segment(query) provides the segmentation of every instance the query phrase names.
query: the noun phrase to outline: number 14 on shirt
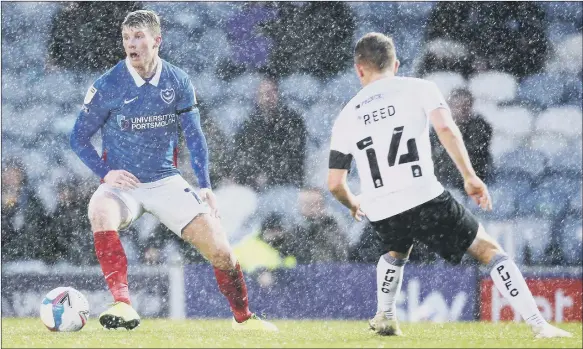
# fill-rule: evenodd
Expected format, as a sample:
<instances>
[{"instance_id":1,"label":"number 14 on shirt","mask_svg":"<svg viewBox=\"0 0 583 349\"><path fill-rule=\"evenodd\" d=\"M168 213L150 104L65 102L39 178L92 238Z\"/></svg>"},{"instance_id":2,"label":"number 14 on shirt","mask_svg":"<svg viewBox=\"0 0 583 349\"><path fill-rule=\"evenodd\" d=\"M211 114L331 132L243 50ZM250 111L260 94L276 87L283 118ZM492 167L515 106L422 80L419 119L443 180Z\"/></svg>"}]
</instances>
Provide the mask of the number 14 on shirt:
<instances>
[{"instance_id":1,"label":"number 14 on shirt","mask_svg":"<svg viewBox=\"0 0 583 349\"><path fill-rule=\"evenodd\" d=\"M359 150L366 150L367 157L371 174L375 188L379 188L383 186L383 182L379 167L375 149L372 147L373 141L371 137L367 137L356 143ZM387 160L390 167L395 166L395 163L403 132L405 126L400 126L393 129ZM407 140L407 153L400 155L398 165L419 161L419 157L416 143L414 138ZM421 167L418 165L412 165L411 168L413 177L421 177L422 175Z\"/></svg>"}]
</instances>

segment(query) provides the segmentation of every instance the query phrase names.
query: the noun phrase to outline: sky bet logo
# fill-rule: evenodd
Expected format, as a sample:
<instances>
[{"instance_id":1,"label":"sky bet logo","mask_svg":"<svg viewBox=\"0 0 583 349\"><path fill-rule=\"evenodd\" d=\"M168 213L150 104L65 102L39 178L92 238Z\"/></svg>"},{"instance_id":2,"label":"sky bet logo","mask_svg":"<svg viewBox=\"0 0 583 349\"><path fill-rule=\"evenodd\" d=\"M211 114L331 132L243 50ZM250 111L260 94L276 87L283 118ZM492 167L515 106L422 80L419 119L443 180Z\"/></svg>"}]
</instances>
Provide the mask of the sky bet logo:
<instances>
[{"instance_id":1,"label":"sky bet logo","mask_svg":"<svg viewBox=\"0 0 583 349\"><path fill-rule=\"evenodd\" d=\"M172 113L173 114L165 114L161 115L149 116L127 117L123 115L117 115L117 122L119 126L122 131L137 131L160 128L168 126L176 123L176 114Z\"/></svg>"}]
</instances>

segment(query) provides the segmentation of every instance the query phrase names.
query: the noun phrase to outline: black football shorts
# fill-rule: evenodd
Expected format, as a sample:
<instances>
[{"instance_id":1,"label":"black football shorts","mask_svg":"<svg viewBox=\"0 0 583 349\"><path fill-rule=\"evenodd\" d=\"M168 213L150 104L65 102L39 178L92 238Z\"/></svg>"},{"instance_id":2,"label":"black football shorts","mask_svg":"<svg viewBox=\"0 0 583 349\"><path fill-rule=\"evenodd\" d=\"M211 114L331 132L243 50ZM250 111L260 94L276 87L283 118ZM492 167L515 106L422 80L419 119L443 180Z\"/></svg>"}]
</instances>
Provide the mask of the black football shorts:
<instances>
[{"instance_id":1,"label":"black football shorts","mask_svg":"<svg viewBox=\"0 0 583 349\"><path fill-rule=\"evenodd\" d=\"M427 202L389 218L371 223L375 229L386 251L393 251L405 254L414 243L423 243L432 251L437 253L451 264L459 264L463 256L475 238L480 224L472 213L454 199L446 189L441 195Z\"/></svg>"}]
</instances>

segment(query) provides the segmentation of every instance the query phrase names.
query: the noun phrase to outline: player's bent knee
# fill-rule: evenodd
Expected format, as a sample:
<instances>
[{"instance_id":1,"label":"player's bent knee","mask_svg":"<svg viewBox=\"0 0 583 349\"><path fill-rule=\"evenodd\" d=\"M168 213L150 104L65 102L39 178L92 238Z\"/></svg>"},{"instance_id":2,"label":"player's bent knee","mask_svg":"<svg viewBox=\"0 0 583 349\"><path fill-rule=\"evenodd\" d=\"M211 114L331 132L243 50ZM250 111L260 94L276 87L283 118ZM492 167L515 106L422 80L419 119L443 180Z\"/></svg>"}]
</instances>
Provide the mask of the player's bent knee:
<instances>
[{"instance_id":1,"label":"player's bent knee","mask_svg":"<svg viewBox=\"0 0 583 349\"><path fill-rule=\"evenodd\" d=\"M473 257L483 264L488 264L496 254L506 254L502 248L494 238L487 234L485 230L481 224L474 240L468 249L468 253Z\"/></svg>"},{"instance_id":2,"label":"player's bent knee","mask_svg":"<svg viewBox=\"0 0 583 349\"><path fill-rule=\"evenodd\" d=\"M111 198L104 196L95 196L91 198L88 207L88 216L93 232L108 230L118 230L121 224L122 216L121 208L118 202Z\"/></svg>"}]
</instances>

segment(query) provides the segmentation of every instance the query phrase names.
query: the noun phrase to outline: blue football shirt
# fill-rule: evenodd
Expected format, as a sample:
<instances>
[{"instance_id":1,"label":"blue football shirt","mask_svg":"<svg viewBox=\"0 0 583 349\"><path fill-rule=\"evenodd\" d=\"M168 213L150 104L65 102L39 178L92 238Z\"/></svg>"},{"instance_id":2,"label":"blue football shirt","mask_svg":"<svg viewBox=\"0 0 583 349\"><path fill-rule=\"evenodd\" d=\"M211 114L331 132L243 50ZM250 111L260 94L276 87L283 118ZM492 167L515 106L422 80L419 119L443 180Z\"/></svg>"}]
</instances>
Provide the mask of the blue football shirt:
<instances>
[{"instance_id":1,"label":"blue football shirt","mask_svg":"<svg viewBox=\"0 0 583 349\"><path fill-rule=\"evenodd\" d=\"M71 136L71 145L83 162L102 178L112 169L123 169L133 174L142 182L152 182L179 173L176 167L176 161L179 125L181 120L181 114L194 112L195 126L182 125L186 128L201 130L194 89L187 74L182 70L163 60L158 57L157 69L153 77L147 81L140 76L127 60L123 60L95 81L88 91ZM205 151L202 167L207 166L206 142L201 132L197 135L202 138L204 147L189 147L196 173L196 166L201 167L200 161L196 159L197 154L192 154L196 150ZM100 159L93 146L89 145L89 140L100 128L102 133L102 154ZM208 174L198 173L200 187L209 187Z\"/></svg>"}]
</instances>

